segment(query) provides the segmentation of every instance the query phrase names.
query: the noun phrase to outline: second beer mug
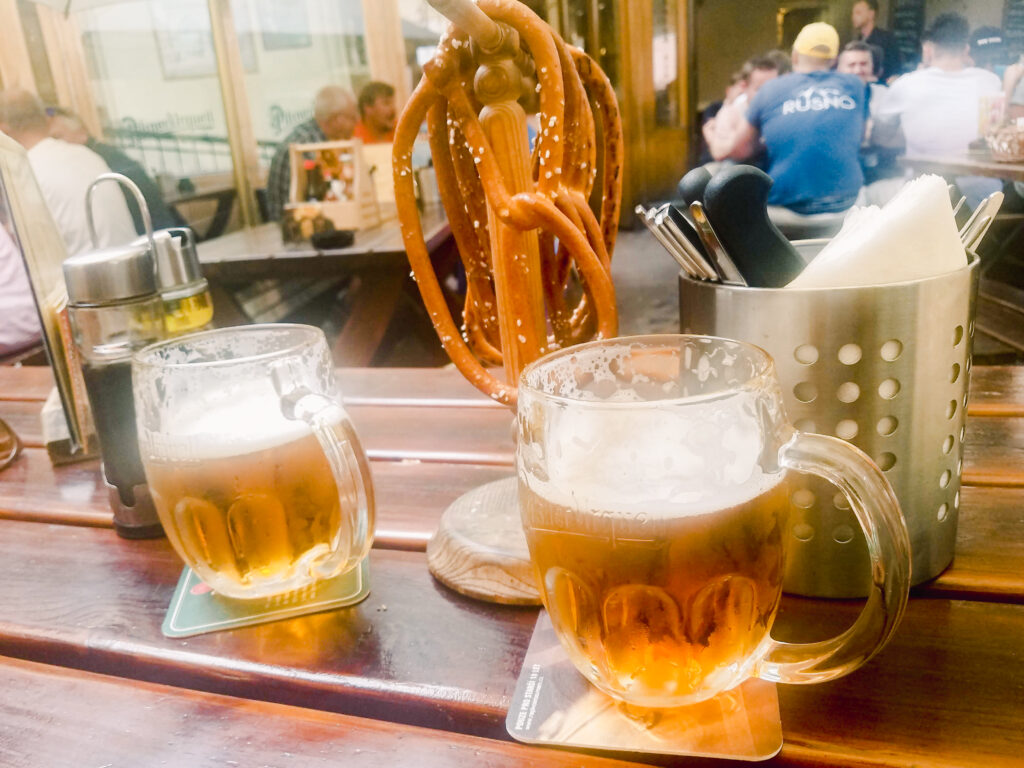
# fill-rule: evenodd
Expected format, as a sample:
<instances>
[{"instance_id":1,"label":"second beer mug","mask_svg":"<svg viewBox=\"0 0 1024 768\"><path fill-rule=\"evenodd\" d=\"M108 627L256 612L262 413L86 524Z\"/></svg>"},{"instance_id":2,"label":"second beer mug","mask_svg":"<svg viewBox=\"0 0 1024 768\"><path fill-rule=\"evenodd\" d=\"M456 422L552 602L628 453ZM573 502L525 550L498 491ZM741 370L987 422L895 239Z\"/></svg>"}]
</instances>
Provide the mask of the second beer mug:
<instances>
[{"instance_id":1,"label":"second beer mug","mask_svg":"<svg viewBox=\"0 0 1024 768\"><path fill-rule=\"evenodd\" d=\"M152 345L133 356L133 381L141 453L151 492L166 533L180 556L216 592L235 598L257 598L297 589L351 570L366 556L373 539L374 497L366 458L353 428L338 399L327 342L321 330L309 326L259 325L204 332Z\"/></svg>"},{"instance_id":2,"label":"second beer mug","mask_svg":"<svg viewBox=\"0 0 1024 768\"><path fill-rule=\"evenodd\" d=\"M856 669L885 644L901 617L908 595L910 558L907 530L893 492L879 469L859 450L836 438L797 432L787 422L772 359L758 347L718 338L691 336L650 336L599 341L555 352L525 368L519 384L517 461L523 521L542 596L563 646L579 671L601 690L628 703L650 707L683 706L709 698L754 676L779 682L810 683L831 679ZM795 535L786 522L791 501L787 478L791 471L810 472L831 480L848 499L866 533L872 564L873 589L857 622L837 639L802 645L777 642L769 635L781 595L787 541Z\"/></svg>"}]
</instances>

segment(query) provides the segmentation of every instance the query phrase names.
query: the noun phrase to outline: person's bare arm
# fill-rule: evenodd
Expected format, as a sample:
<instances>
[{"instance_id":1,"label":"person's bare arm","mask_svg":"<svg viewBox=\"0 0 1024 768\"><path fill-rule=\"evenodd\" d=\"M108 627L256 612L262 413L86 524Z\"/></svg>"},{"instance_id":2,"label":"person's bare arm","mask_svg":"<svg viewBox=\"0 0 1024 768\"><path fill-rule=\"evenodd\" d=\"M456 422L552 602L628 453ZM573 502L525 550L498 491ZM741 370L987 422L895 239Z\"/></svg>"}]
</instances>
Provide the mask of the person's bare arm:
<instances>
[{"instance_id":1,"label":"person's bare arm","mask_svg":"<svg viewBox=\"0 0 1024 768\"><path fill-rule=\"evenodd\" d=\"M1024 77L1024 62L1019 61L1008 66L1005 71L1003 77L1003 90L1008 102L1012 98L1014 91L1022 77Z\"/></svg>"},{"instance_id":2,"label":"person's bare arm","mask_svg":"<svg viewBox=\"0 0 1024 768\"><path fill-rule=\"evenodd\" d=\"M702 134L706 144L710 147L714 139L715 133L715 129L717 122L717 117L713 117L706 121L702 127Z\"/></svg>"},{"instance_id":3,"label":"person's bare arm","mask_svg":"<svg viewBox=\"0 0 1024 768\"><path fill-rule=\"evenodd\" d=\"M715 117L711 129L704 133L711 156L718 161L728 158L736 143L741 126L746 123L742 109L733 104L729 104L724 106Z\"/></svg>"},{"instance_id":4,"label":"person's bare arm","mask_svg":"<svg viewBox=\"0 0 1024 768\"><path fill-rule=\"evenodd\" d=\"M728 147L724 147L721 156L713 155L716 160L728 159L739 160L744 160L753 156L759 148L760 136L759 131L744 118L742 118L733 134L731 143Z\"/></svg>"},{"instance_id":5,"label":"person's bare arm","mask_svg":"<svg viewBox=\"0 0 1024 768\"><path fill-rule=\"evenodd\" d=\"M1007 117L1012 120L1014 120L1020 117L1024 117L1024 104L1014 103L1012 100L1017 87L1024 74L1024 61L1019 61L1006 68L1003 78L1003 91L1005 100Z\"/></svg>"}]
</instances>

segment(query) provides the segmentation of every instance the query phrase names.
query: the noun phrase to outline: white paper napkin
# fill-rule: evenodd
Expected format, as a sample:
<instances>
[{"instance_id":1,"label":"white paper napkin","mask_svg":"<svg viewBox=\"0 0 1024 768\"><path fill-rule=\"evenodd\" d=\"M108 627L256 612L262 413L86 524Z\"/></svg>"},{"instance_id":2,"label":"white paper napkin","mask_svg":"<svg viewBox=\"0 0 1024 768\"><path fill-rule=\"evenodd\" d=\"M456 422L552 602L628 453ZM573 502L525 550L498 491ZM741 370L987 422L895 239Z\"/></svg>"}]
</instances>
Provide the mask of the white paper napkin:
<instances>
[{"instance_id":1,"label":"white paper napkin","mask_svg":"<svg viewBox=\"0 0 1024 768\"><path fill-rule=\"evenodd\" d=\"M957 229L946 181L939 176L925 175L909 182L882 208L875 206L851 209L840 231L787 287L810 288L867 286L919 279L959 269L967 264L967 257Z\"/></svg>"}]
</instances>

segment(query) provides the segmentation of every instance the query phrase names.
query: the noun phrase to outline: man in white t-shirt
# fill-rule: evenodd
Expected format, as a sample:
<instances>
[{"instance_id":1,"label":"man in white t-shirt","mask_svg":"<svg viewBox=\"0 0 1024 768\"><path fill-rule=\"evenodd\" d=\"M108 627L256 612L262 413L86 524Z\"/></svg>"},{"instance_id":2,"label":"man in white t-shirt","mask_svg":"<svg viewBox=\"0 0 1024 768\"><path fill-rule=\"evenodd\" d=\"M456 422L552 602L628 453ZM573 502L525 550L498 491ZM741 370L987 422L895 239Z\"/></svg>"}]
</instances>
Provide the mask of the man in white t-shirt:
<instances>
[{"instance_id":1,"label":"man in white t-shirt","mask_svg":"<svg viewBox=\"0 0 1024 768\"><path fill-rule=\"evenodd\" d=\"M963 16L953 13L939 15L926 35L924 42L924 60L930 62L929 66L903 76L893 83L877 112L880 118L891 116L898 117L906 143L907 156L952 156L965 154L971 143L980 136L979 116L982 99L1002 93L1002 82L992 72L969 66L969 24ZM956 182L972 207L976 206L985 196L1002 188L998 180L975 177L957 177Z\"/></svg>"},{"instance_id":2,"label":"man in white t-shirt","mask_svg":"<svg viewBox=\"0 0 1024 768\"><path fill-rule=\"evenodd\" d=\"M41 326L23 261L17 246L5 227L0 223L0 354L5 355L26 348L41 339Z\"/></svg>"},{"instance_id":3,"label":"man in white t-shirt","mask_svg":"<svg viewBox=\"0 0 1024 768\"><path fill-rule=\"evenodd\" d=\"M88 229L85 206L87 189L97 176L111 171L100 156L83 145L73 144L50 137L48 120L43 105L35 95L25 91L5 91L0 94L0 129L23 146L44 197L67 247L68 256L93 249ZM92 196L93 217L99 248L127 243L137 238L133 223L120 187L110 181L98 186Z\"/></svg>"}]
</instances>

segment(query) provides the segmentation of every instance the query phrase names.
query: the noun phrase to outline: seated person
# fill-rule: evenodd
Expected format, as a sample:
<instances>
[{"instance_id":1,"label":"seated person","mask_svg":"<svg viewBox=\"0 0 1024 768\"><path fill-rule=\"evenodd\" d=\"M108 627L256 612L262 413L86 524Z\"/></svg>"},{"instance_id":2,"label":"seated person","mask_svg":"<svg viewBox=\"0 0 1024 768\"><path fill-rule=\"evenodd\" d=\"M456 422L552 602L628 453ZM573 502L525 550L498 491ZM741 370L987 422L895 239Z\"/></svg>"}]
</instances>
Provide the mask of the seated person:
<instances>
[{"instance_id":1,"label":"seated person","mask_svg":"<svg viewBox=\"0 0 1024 768\"><path fill-rule=\"evenodd\" d=\"M1008 51L1001 28L983 25L972 32L970 38L970 49L969 53L971 64L976 67L992 72L1001 78L1010 62Z\"/></svg>"},{"instance_id":2,"label":"seated person","mask_svg":"<svg viewBox=\"0 0 1024 768\"><path fill-rule=\"evenodd\" d=\"M864 142L861 147L860 158L866 186L883 179L902 177L903 171L898 164L897 156L902 153L903 141L897 125L876 120L875 115L878 105L885 97L887 87L877 82L877 71L876 47L860 41L853 41L844 46L837 60L836 71L855 75L861 79L869 89L869 118ZM876 136L876 124L879 128Z\"/></svg>"},{"instance_id":3,"label":"seated person","mask_svg":"<svg viewBox=\"0 0 1024 768\"><path fill-rule=\"evenodd\" d=\"M742 160L754 154L763 141L767 160L766 170L774 182L769 194L769 205L784 207L799 215L843 212L855 203L862 186L863 176L858 157L867 115L866 85L853 75L833 71L832 66L838 54L839 40L836 30L828 24L818 22L805 26L797 36L792 53L793 71L764 84L753 99L732 146L722 156Z\"/></svg>"},{"instance_id":4,"label":"seated person","mask_svg":"<svg viewBox=\"0 0 1024 768\"><path fill-rule=\"evenodd\" d=\"M360 118L352 134L366 143L390 143L394 141L394 132L397 119L397 112L395 102L395 89L387 83L371 81L359 91L358 106Z\"/></svg>"},{"instance_id":5,"label":"seated person","mask_svg":"<svg viewBox=\"0 0 1024 768\"><path fill-rule=\"evenodd\" d=\"M50 136L71 143L84 145L103 158L112 171L125 175L137 185L149 209L153 230L186 226L184 219L165 202L160 189L141 164L116 147L99 141L89 134L78 116L62 107L51 107L47 111L50 116ZM141 213L134 195L129 190L121 188L123 193L137 233L144 234L145 228Z\"/></svg>"},{"instance_id":6,"label":"seated person","mask_svg":"<svg viewBox=\"0 0 1024 768\"><path fill-rule=\"evenodd\" d=\"M779 62L768 56L760 56L748 60L742 70L742 88L736 96L723 105L716 115L705 123L702 129L702 134L707 144L710 156L715 160L722 160L733 145L738 131L751 101L763 85L781 74Z\"/></svg>"},{"instance_id":7,"label":"seated person","mask_svg":"<svg viewBox=\"0 0 1024 768\"><path fill-rule=\"evenodd\" d=\"M1002 84L997 76L988 71L969 66L968 45L968 23L964 17L954 12L939 15L923 41L923 58L930 65L906 75L894 82L877 108L878 116L898 118L906 144L906 154L917 156L958 156L967 152L971 143L980 137L979 114L983 98L998 96L1002 91ZM977 177L961 176L954 180L972 208L977 206L985 196L1001 188L1001 181Z\"/></svg>"},{"instance_id":8,"label":"seated person","mask_svg":"<svg viewBox=\"0 0 1024 768\"><path fill-rule=\"evenodd\" d=\"M1012 121L1024 117L1024 55L1021 55L1018 60L1005 68L1003 75L1003 86L1005 97L1007 119Z\"/></svg>"},{"instance_id":9,"label":"seated person","mask_svg":"<svg viewBox=\"0 0 1024 768\"><path fill-rule=\"evenodd\" d=\"M836 65L836 71L855 75L868 85L877 82L874 54L871 46L861 41L852 41L844 46L838 57Z\"/></svg>"},{"instance_id":10,"label":"seated person","mask_svg":"<svg viewBox=\"0 0 1024 768\"><path fill-rule=\"evenodd\" d=\"M97 176L110 172L110 168L101 157L87 147L51 137L48 117L38 97L26 91L11 90L0 93L0 129L27 149L27 158L58 229L66 244L68 256L94 249L88 229L85 206L87 190ZM104 183L97 186L92 196L92 212L99 248L130 243L137 235L123 195L114 183Z\"/></svg>"},{"instance_id":11,"label":"seated person","mask_svg":"<svg viewBox=\"0 0 1024 768\"><path fill-rule=\"evenodd\" d=\"M20 252L13 239L4 226L0 223L0 319L0 355L11 354L30 347L41 339L41 327L31 288Z\"/></svg>"},{"instance_id":12,"label":"seated person","mask_svg":"<svg viewBox=\"0 0 1024 768\"><path fill-rule=\"evenodd\" d=\"M294 144L317 143L351 139L357 119L356 102L350 92L338 86L326 86L317 93L314 101L312 118L297 125L280 143L271 162L267 180L266 195L268 213L270 220L280 220L284 205L288 202L291 177L289 146Z\"/></svg>"},{"instance_id":13,"label":"seated person","mask_svg":"<svg viewBox=\"0 0 1024 768\"><path fill-rule=\"evenodd\" d=\"M708 103L704 108L698 110L701 126L701 135L698 165L704 165L713 161L704 132L711 129L709 125L717 116L721 109L733 101L745 91L749 75L748 62L742 68L731 75L729 84L726 88L722 99Z\"/></svg>"},{"instance_id":14,"label":"seated person","mask_svg":"<svg viewBox=\"0 0 1024 768\"><path fill-rule=\"evenodd\" d=\"M290 194L291 172L289 146L293 144L318 143L351 139L358 117L355 99L348 90L332 85L324 87L315 95L312 118L295 126L279 145L271 162L266 189L267 210L270 220L280 220ZM234 294L236 301L249 319L258 322L296 321L317 325L325 324L341 298L339 291L346 279L334 278L265 279L239 288Z\"/></svg>"}]
</instances>

